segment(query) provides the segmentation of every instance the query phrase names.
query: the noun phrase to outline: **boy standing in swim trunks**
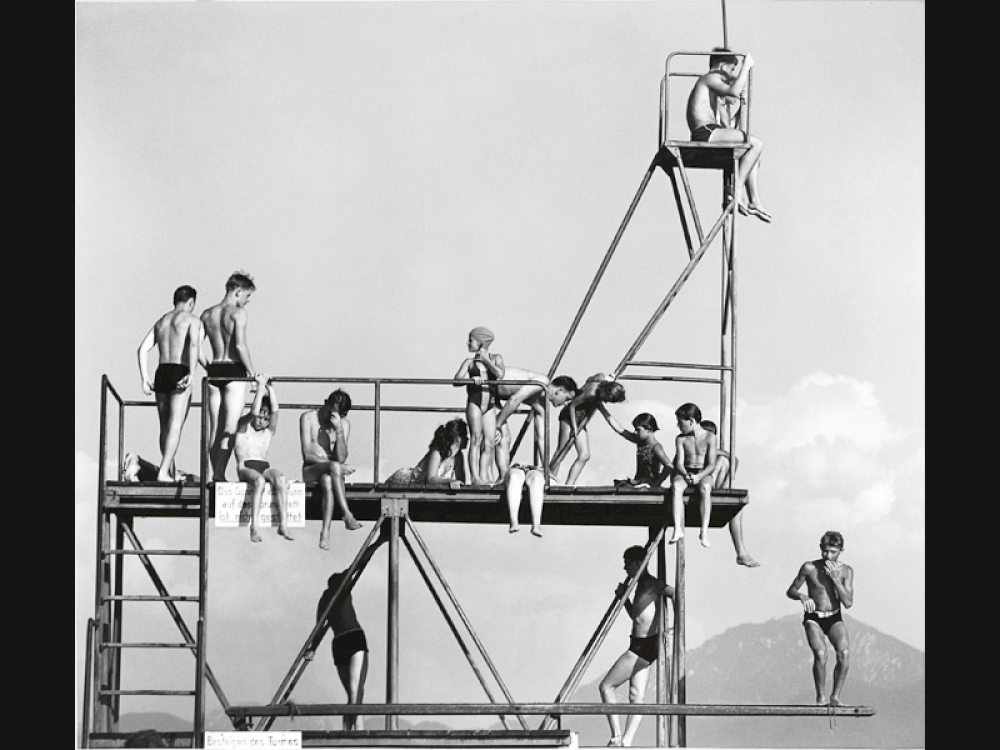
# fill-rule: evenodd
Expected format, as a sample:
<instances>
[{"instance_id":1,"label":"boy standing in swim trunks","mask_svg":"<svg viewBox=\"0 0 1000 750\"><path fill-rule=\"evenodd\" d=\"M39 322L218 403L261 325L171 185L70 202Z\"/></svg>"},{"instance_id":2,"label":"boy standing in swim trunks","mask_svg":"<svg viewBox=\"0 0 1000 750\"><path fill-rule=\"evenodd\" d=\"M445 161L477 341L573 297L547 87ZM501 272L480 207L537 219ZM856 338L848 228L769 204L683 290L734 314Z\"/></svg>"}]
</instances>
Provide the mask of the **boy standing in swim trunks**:
<instances>
[{"instance_id":1,"label":"boy standing in swim trunks","mask_svg":"<svg viewBox=\"0 0 1000 750\"><path fill-rule=\"evenodd\" d=\"M674 471L671 482L672 487L674 531L669 543L673 544L684 536L684 491L689 486L697 487L700 495L701 526L700 540L703 547L709 547L708 532L712 504L711 493L714 482L713 475L716 465L716 446L715 435L701 426L701 412L698 406L687 402L675 411L680 432L675 441Z\"/></svg>"},{"instance_id":2,"label":"boy standing in swim trunks","mask_svg":"<svg viewBox=\"0 0 1000 750\"><path fill-rule=\"evenodd\" d=\"M600 683L599 688L603 703L617 703L615 689L626 681L629 681L629 703L643 703L649 675L649 667L657 658L659 651L659 614L664 598L673 598L674 588L658 580L644 569L634 591L633 601L625 600L624 607L633 621L629 650L621 655ZM628 715L624 736L621 732L619 716L615 714L607 714L613 736L608 746L625 747L630 746L642 717L639 713ZM624 568L630 579L637 575L646 554L642 546L632 546L624 552ZM620 583L616 590L616 596L621 597L627 588L627 583Z\"/></svg>"},{"instance_id":3,"label":"boy standing in swim trunks","mask_svg":"<svg viewBox=\"0 0 1000 750\"><path fill-rule=\"evenodd\" d=\"M282 472L270 467L267 456L271 440L276 431L279 407L275 390L267 374L257 374L257 389L250 412L241 418L237 424L234 447L239 480L250 484L252 495L252 516L250 526L250 537L252 542L262 542L257 526L261 502L265 485L269 483L278 501L279 517L278 534L289 540L293 539L287 528L287 482Z\"/></svg>"},{"instance_id":4,"label":"boy standing in swim trunks","mask_svg":"<svg viewBox=\"0 0 1000 750\"><path fill-rule=\"evenodd\" d=\"M350 395L338 388L329 395L321 408L304 411L300 417L300 442L303 461L302 474L306 484L317 482L322 496L322 524L319 545L324 550L330 550L329 538L334 502L342 512L345 526L349 530L361 529L362 525L354 517L347 505L344 476L351 472L345 465L348 455L348 442L351 422L346 418L351 406Z\"/></svg>"},{"instance_id":5,"label":"boy standing in swim trunks","mask_svg":"<svg viewBox=\"0 0 1000 750\"><path fill-rule=\"evenodd\" d=\"M769 223L772 217L762 208L758 187L758 171L763 145L760 139L741 130L721 124L720 107L730 97L740 97L746 86L750 70L754 64L753 58L746 54L738 76L739 58L724 47L715 47L709 59L710 70L699 78L692 90L687 103L686 115L692 141L719 143L750 143L750 149L740 158L739 167L740 181L746 185L748 203L746 207L738 206L740 213L754 216Z\"/></svg>"},{"instance_id":6,"label":"boy standing in swim trunks","mask_svg":"<svg viewBox=\"0 0 1000 750\"><path fill-rule=\"evenodd\" d=\"M142 390L146 395L155 394L159 423L159 445L162 457L155 481L172 482L176 477L175 458L184 424L189 410L191 397L190 383L196 364L204 359L200 356L200 344L202 336L202 326L198 317L192 314L196 299L196 290L184 284L175 290L173 299L174 309L157 320L141 343L138 352L138 358ZM159 349L159 363L151 383L148 372L148 355L154 345Z\"/></svg>"},{"instance_id":7,"label":"boy standing in swim trunks","mask_svg":"<svg viewBox=\"0 0 1000 750\"><path fill-rule=\"evenodd\" d=\"M841 607L848 608L853 605L853 568L838 561L844 546L843 536L838 531L827 531L820 540L821 558L804 563L786 593L789 598L801 602L804 610L803 624L809 646L813 654L813 674L817 705L843 705L839 697L849 669L849 635L840 611ZM831 641L836 653L836 664L833 676L833 687L828 701L825 694L826 664L827 657L824 635ZM806 595L798 592L804 582L806 586Z\"/></svg>"},{"instance_id":8,"label":"boy standing in swim trunks","mask_svg":"<svg viewBox=\"0 0 1000 750\"><path fill-rule=\"evenodd\" d=\"M208 377L255 377L246 338L247 312L245 308L256 288L252 278L243 271L237 271L230 276L226 284L226 294L223 300L202 312L201 321L213 351L213 361L205 366ZM232 438L244 407L246 396L246 381L222 381L217 383L209 383L208 396L210 415L210 456L214 481L225 482L227 466L233 451Z\"/></svg>"},{"instance_id":9,"label":"boy standing in swim trunks","mask_svg":"<svg viewBox=\"0 0 1000 750\"><path fill-rule=\"evenodd\" d=\"M327 616L326 623L333 635L332 647L333 659L341 682L347 694L347 704L363 704L364 688L369 662L369 651L365 633L357 618L349 589L343 595ZM329 576L327 589L323 592L317 606L317 621L322 616L346 572L342 571ZM362 715L344 715L342 727L346 730L363 729ZM304 655L305 659L311 661L325 632L325 628L320 630Z\"/></svg>"},{"instance_id":10,"label":"boy standing in swim trunks","mask_svg":"<svg viewBox=\"0 0 1000 750\"><path fill-rule=\"evenodd\" d=\"M488 484L493 462L497 408L496 388L491 384L503 378L506 371L501 354L490 354L489 347L495 336L488 328L478 326L470 332L467 345L469 351L473 356L464 360L454 377L456 380L471 379L477 382L473 385L467 385L466 419L469 427L470 438L469 447L469 471L473 485Z\"/></svg>"}]
</instances>

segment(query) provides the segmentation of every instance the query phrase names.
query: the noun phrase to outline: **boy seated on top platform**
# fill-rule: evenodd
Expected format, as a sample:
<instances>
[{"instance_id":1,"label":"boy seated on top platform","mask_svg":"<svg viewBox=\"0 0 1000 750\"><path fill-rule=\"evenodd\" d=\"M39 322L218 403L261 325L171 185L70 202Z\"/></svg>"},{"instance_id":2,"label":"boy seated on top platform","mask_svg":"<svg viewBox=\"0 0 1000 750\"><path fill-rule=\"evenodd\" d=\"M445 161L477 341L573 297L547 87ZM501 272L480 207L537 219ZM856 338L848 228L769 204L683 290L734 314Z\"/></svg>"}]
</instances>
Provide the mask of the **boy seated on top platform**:
<instances>
[{"instance_id":1,"label":"boy seated on top platform","mask_svg":"<svg viewBox=\"0 0 1000 750\"><path fill-rule=\"evenodd\" d=\"M266 484L270 484L278 501L279 521L277 533L289 540L293 539L287 528L287 503L288 499L287 482L282 472L270 466L267 456L271 440L276 431L279 413L279 406L274 386L269 383L268 374L258 373L255 377L257 388L250 412L240 418L235 431L234 450L237 462L238 478L249 485L252 493L252 515L250 525L250 538L252 542L262 542L257 526L262 496Z\"/></svg>"},{"instance_id":2,"label":"boy seated on top platform","mask_svg":"<svg viewBox=\"0 0 1000 750\"><path fill-rule=\"evenodd\" d=\"M747 135L743 130L733 127L720 111L720 105L725 108L727 100L740 96L745 89L754 60L750 55L745 55L739 74L735 72L740 65L739 58L724 47L715 47L709 59L710 70L697 79L687 102L686 116L692 141L719 143L748 143L750 147L739 160L740 183L745 183L748 202L746 206L739 204L738 209L742 215L752 215L768 223L773 219L762 207L758 187L759 162L763 146L762 141L754 135ZM726 198L726 204L733 198L729 194Z\"/></svg>"}]
</instances>

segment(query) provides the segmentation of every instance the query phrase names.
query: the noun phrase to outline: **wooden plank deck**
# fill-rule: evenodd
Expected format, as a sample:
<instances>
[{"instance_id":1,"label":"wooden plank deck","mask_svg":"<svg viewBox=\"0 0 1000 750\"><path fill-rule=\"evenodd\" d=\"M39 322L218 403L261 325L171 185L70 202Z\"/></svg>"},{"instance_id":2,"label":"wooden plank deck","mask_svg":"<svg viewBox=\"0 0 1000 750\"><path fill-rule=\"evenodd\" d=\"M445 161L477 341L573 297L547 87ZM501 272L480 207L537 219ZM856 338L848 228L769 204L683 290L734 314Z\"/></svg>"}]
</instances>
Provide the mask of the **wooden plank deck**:
<instances>
[{"instance_id":1,"label":"wooden plank deck","mask_svg":"<svg viewBox=\"0 0 1000 750\"><path fill-rule=\"evenodd\" d=\"M388 487L383 484L360 483L346 485L348 503L357 520L375 521L381 515L382 498L404 498L408 499L410 519L416 522L505 524L510 522L503 488L467 486L456 490L439 486L409 487ZM583 486L571 487L555 485L546 490L542 520L544 525L658 526L670 517L669 490L657 489L616 488L612 486ZM108 482L106 488L106 507L116 512L147 516L198 517L200 505L199 486L152 482L142 483ZM748 491L744 489L714 490L710 527L723 527L748 503ZM321 499L315 485L306 485L306 520L321 520ZM700 526L699 504L690 488L686 493L685 526ZM526 489L520 515L521 523L531 523ZM210 512L214 512L214 485L209 485ZM339 520L341 515L335 510L334 519Z\"/></svg>"}]
</instances>

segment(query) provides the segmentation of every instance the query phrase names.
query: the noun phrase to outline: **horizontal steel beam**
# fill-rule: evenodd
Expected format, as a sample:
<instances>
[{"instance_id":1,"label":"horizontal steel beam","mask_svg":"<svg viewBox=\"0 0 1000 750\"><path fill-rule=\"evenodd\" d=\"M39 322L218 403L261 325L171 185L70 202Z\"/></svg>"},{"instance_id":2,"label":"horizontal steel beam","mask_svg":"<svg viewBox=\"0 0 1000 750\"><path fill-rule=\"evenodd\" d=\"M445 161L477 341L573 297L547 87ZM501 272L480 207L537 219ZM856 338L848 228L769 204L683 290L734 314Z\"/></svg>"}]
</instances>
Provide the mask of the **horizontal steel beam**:
<instances>
[{"instance_id":1,"label":"horizontal steel beam","mask_svg":"<svg viewBox=\"0 0 1000 750\"><path fill-rule=\"evenodd\" d=\"M490 703L482 704L460 703L434 704L418 703L374 704L296 704L245 706L231 706L226 710L231 717L270 716L384 715L495 715L499 713L534 715L589 715L628 714L653 715L739 716L872 716L877 712L871 706L770 705L685 704L577 703Z\"/></svg>"}]
</instances>

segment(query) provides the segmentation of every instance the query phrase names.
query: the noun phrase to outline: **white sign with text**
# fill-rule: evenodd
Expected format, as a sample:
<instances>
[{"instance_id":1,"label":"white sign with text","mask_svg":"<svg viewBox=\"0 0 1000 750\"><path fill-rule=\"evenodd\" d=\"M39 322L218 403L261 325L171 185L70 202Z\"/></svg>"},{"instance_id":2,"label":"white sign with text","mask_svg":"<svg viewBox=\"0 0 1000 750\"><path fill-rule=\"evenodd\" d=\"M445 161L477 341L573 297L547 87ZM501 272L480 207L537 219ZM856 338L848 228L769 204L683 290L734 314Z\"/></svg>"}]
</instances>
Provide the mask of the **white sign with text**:
<instances>
[{"instance_id":1,"label":"white sign with text","mask_svg":"<svg viewBox=\"0 0 1000 750\"><path fill-rule=\"evenodd\" d=\"M252 513L252 495L249 484L244 482L220 482L215 484L215 526L223 528L249 527ZM305 527L305 483L297 480L287 480L287 526L292 527ZM277 527L279 518L277 498L270 484L266 483L262 494L258 526L262 528Z\"/></svg>"},{"instance_id":2,"label":"white sign with text","mask_svg":"<svg viewBox=\"0 0 1000 750\"><path fill-rule=\"evenodd\" d=\"M248 750L257 749L264 750L269 748L278 749L302 748L302 739L300 731L268 731L246 732L218 731L205 731L205 747L216 750Z\"/></svg>"}]
</instances>

